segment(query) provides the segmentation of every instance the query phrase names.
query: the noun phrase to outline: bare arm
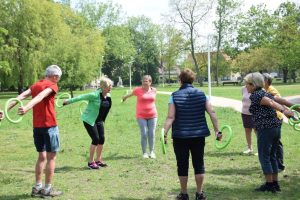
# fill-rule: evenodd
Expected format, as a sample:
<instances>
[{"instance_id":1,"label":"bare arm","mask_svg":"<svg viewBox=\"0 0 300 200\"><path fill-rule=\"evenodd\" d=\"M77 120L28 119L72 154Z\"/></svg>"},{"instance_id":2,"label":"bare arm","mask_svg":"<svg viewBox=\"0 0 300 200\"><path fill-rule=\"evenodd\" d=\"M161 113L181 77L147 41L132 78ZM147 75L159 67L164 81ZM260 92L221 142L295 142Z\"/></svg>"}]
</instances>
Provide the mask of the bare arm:
<instances>
[{"instance_id":1,"label":"bare arm","mask_svg":"<svg viewBox=\"0 0 300 200\"><path fill-rule=\"evenodd\" d=\"M290 108L290 106L291 108L294 104L287 100L283 98L278 96L274 96L274 100L278 103L282 105L284 105ZM300 112L300 108L298 108L297 111Z\"/></svg>"},{"instance_id":2,"label":"bare arm","mask_svg":"<svg viewBox=\"0 0 300 200\"><path fill-rule=\"evenodd\" d=\"M267 97L263 97L261 101L260 100L260 105L268 106L278 111L282 112L285 116L290 117L294 116L294 113L291 111L287 109L286 108L285 106L280 104L273 100ZM276 98L281 98L277 96L276 96Z\"/></svg>"},{"instance_id":3,"label":"bare arm","mask_svg":"<svg viewBox=\"0 0 300 200\"><path fill-rule=\"evenodd\" d=\"M216 138L219 131L218 122L216 115L210 102L211 101L206 101L205 108L206 106L206 110L209 115L214 128L215 134Z\"/></svg>"},{"instance_id":4,"label":"bare arm","mask_svg":"<svg viewBox=\"0 0 300 200\"><path fill-rule=\"evenodd\" d=\"M165 122L164 127L165 143L167 143L167 136L168 132L172 125L175 119L175 105L173 104L169 104L168 113L168 115Z\"/></svg>"},{"instance_id":5,"label":"bare arm","mask_svg":"<svg viewBox=\"0 0 300 200\"><path fill-rule=\"evenodd\" d=\"M132 96L134 96L134 94L132 92L130 93L129 94L122 97L123 102L127 100L126 99Z\"/></svg>"},{"instance_id":6,"label":"bare arm","mask_svg":"<svg viewBox=\"0 0 300 200\"><path fill-rule=\"evenodd\" d=\"M2 110L0 110L0 122L3 118L4 120L4 114Z\"/></svg>"},{"instance_id":7,"label":"bare arm","mask_svg":"<svg viewBox=\"0 0 300 200\"><path fill-rule=\"evenodd\" d=\"M22 100L28 98L31 94L31 89L28 89L16 97L17 99ZM8 107L8 110L12 109L17 103L17 101L12 101Z\"/></svg>"},{"instance_id":8,"label":"bare arm","mask_svg":"<svg viewBox=\"0 0 300 200\"><path fill-rule=\"evenodd\" d=\"M29 110L44 99L46 97L54 91L50 88L47 88L45 89L36 96L24 106L19 108L18 113L21 115L23 115Z\"/></svg>"}]
</instances>

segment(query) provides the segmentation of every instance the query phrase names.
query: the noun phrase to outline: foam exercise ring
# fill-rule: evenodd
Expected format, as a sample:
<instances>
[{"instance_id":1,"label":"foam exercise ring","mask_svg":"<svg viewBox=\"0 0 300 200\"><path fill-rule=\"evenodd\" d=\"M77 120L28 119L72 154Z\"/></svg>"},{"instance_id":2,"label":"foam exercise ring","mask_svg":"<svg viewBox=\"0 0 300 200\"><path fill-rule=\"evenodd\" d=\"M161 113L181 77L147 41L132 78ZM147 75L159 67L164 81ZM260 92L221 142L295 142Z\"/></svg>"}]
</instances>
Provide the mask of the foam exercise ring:
<instances>
[{"instance_id":1,"label":"foam exercise ring","mask_svg":"<svg viewBox=\"0 0 300 200\"><path fill-rule=\"evenodd\" d=\"M219 140L216 139L215 143L215 147L220 150L223 149L228 146L228 145L231 141L232 137L233 136L231 127L229 125L225 125L221 127L220 132L222 132L222 138L223 139Z\"/></svg>"},{"instance_id":2,"label":"foam exercise ring","mask_svg":"<svg viewBox=\"0 0 300 200\"><path fill-rule=\"evenodd\" d=\"M81 114L82 114L88 104L88 102L86 101L82 101L79 106L80 115Z\"/></svg>"},{"instance_id":3,"label":"foam exercise ring","mask_svg":"<svg viewBox=\"0 0 300 200\"><path fill-rule=\"evenodd\" d=\"M166 145L164 139L164 128L162 128L160 138L161 146L163 154L166 154Z\"/></svg>"},{"instance_id":4,"label":"foam exercise ring","mask_svg":"<svg viewBox=\"0 0 300 200\"><path fill-rule=\"evenodd\" d=\"M60 101L63 96L67 96L69 100L71 97L72 96L68 93L63 93L61 94L60 94L57 96L56 101L55 103L58 108L62 108L63 106L62 102L60 105Z\"/></svg>"},{"instance_id":5,"label":"foam exercise ring","mask_svg":"<svg viewBox=\"0 0 300 200\"><path fill-rule=\"evenodd\" d=\"M9 115L8 108L11 102L13 101L17 101L18 104L19 102L20 106L24 106L23 105L22 101L16 98L12 98L8 100L5 105L4 113L8 121L12 123L16 123L14 124L21 122L23 118L23 116L21 116L17 119L12 119Z\"/></svg>"},{"instance_id":6,"label":"foam exercise ring","mask_svg":"<svg viewBox=\"0 0 300 200\"><path fill-rule=\"evenodd\" d=\"M297 104L293 105L291 108L290 106L290 110L294 113L294 117L290 117L289 120L289 124L293 126L295 124L296 124L300 123L300 116L299 111L298 113L295 109L299 108L300 106L300 104Z\"/></svg>"}]
</instances>

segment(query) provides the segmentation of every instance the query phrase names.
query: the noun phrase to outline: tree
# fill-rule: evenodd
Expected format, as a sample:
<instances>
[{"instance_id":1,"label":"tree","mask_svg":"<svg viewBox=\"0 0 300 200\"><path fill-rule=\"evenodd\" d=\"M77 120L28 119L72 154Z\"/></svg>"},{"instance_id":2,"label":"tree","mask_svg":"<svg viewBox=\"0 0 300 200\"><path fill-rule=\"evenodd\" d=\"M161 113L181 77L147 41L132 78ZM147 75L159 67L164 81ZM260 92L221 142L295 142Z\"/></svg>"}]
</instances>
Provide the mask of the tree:
<instances>
[{"instance_id":1,"label":"tree","mask_svg":"<svg viewBox=\"0 0 300 200\"><path fill-rule=\"evenodd\" d=\"M249 49L253 49L261 47L264 47L270 44L274 36L275 20L266 8L266 4L261 4L256 6L252 6L243 18L241 22L240 27L238 31L238 43L240 44L239 48L247 50Z\"/></svg>"},{"instance_id":2,"label":"tree","mask_svg":"<svg viewBox=\"0 0 300 200\"><path fill-rule=\"evenodd\" d=\"M171 75L170 73L172 69L176 66L179 55L185 51L186 51L187 47L187 43L185 41L183 37L182 32L175 28L171 25L166 25L162 27L161 28L159 32L160 55L160 59L161 63L160 66L163 71L165 69L164 65L165 65L168 72L168 78L170 84L171 79Z\"/></svg>"},{"instance_id":3,"label":"tree","mask_svg":"<svg viewBox=\"0 0 300 200\"><path fill-rule=\"evenodd\" d=\"M157 84L158 80L158 74L159 60L158 62L159 54L159 46L157 38L157 34L159 29L156 25L152 23L150 19L143 16L138 17L133 17L129 18L128 22L127 22L136 51L136 56L135 54L133 65L132 63L133 75L133 83L140 84L142 76L147 74L152 76L152 82Z\"/></svg>"},{"instance_id":4,"label":"tree","mask_svg":"<svg viewBox=\"0 0 300 200\"><path fill-rule=\"evenodd\" d=\"M217 50L216 61L214 66L214 70L215 80L217 84L217 86L219 85L218 78L219 75L218 70L222 56L220 51L223 46L224 40L227 36L227 35L232 34L233 26L235 25L234 22L236 20L236 16L235 11L240 5L239 1L233 0L218 0L218 3L216 11L217 17L217 21L214 22L217 33Z\"/></svg>"},{"instance_id":5,"label":"tree","mask_svg":"<svg viewBox=\"0 0 300 200\"><path fill-rule=\"evenodd\" d=\"M295 3L287 2L286 3L282 3L279 7L275 12L275 16L277 17L277 27L275 31L275 36L274 40L272 44L273 48L277 50L281 59L280 68L283 72L283 82L286 83L287 81L288 74L290 71L290 76L295 83L296 79L295 73L297 69L298 70L300 66L300 28L299 24L300 20L300 8L297 8Z\"/></svg>"},{"instance_id":6,"label":"tree","mask_svg":"<svg viewBox=\"0 0 300 200\"><path fill-rule=\"evenodd\" d=\"M202 87L203 83L203 78L200 74L200 68L197 60L195 55L195 51L197 42L196 40L197 36L196 32L198 24L201 22L211 9L213 4L213 1L205 0L170 0L170 4L175 12L175 13L179 15L180 19L180 21L183 25L186 32L188 36L190 44L190 53L191 53L197 75L197 80L200 84Z\"/></svg>"}]
</instances>

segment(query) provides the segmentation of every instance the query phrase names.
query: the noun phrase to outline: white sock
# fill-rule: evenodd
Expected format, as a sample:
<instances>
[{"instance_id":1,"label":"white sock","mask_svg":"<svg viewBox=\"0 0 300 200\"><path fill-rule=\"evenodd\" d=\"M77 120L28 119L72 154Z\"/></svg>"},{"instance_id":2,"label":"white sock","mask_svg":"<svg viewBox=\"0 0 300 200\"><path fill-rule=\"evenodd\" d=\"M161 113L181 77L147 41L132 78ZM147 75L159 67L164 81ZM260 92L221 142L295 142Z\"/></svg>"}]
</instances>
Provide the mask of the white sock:
<instances>
[{"instance_id":1,"label":"white sock","mask_svg":"<svg viewBox=\"0 0 300 200\"><path fill-rule=\"evenodd\" d=\"M42 183L36 183L34 187L38 190L42 189Z\"/></svg>"},{"instance_id":2,"label":"white sock","mask_svg":"<svg viewBox=\"0 0 300 200\"><path fill-rule=\"evenodd\" d=\"M47 192L50 190L52 185L50 184L45 184L44 190Z\"/></svg>"}]
</instances>

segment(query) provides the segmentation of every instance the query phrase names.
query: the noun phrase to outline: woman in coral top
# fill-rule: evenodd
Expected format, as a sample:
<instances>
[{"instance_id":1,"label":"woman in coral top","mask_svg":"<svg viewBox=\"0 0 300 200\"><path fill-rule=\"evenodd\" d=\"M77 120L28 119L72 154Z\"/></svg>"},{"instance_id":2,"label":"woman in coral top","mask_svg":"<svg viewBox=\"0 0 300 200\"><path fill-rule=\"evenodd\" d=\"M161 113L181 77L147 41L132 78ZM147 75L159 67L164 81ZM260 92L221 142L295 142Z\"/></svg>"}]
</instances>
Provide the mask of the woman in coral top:
<instances>
[{"instance_id":1,"label":"woman in coral top","mask_svg":"<svg viewBox=\"0 0 300 200\"><path fill-rule=\"evenodd\" d=\"M136 112L136 116L138 124L140 128L141 136L141 143L143 158L156 158L154 151L155 137L155 131L157 120L157 112L155 104L156 92L155 88L151 87L152 79L150 75L145 75L142 80L142 86L136 88L129 94L123 97L123 101L132 96L137 96ZM147 141L149 145L149 155L147 152Z\"/></svg>"}]
</instances>

